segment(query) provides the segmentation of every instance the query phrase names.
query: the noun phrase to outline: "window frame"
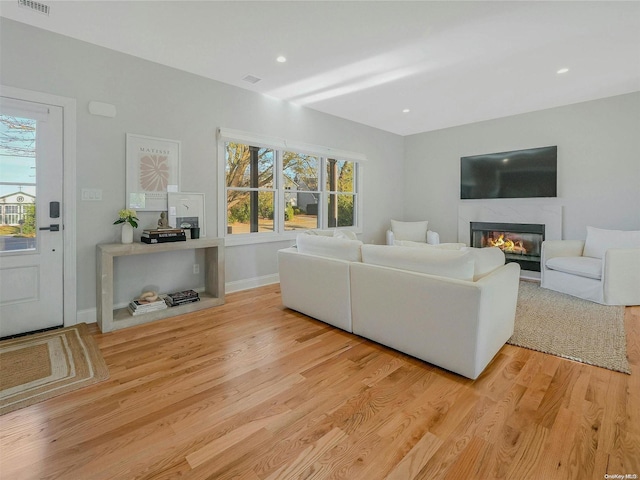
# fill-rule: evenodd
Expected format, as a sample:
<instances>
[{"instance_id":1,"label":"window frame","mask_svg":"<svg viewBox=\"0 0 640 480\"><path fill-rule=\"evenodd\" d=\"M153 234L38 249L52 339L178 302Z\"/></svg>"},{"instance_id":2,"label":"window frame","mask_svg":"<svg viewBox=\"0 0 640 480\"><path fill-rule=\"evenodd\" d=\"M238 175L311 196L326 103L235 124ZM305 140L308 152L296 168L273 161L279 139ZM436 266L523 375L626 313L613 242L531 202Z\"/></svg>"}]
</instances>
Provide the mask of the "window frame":
<instances>
[{"instance_id":1,"label":"window frame","mask_svg":"<svg viewBox=\"0 0 640 480\"><path fill-rule=\"evenodd\" d=\"M227 246L289 241L294 239L303 229L286 230L284 216L286 188L283 169L283 156L285 151L319 157L319 200L318 217L319 229L336 228L342 230L348 230L358 234L363 233L363 173L366 157L362 154L334 149L321 146L292 142L277 138L235 130L219 128L217 133L218 169L218 236L224 238ZM274 206L274 230L270 232L258 232L234 234L227 234L227 201L226 170L226 142L236 142L255 147L273 149L275 154L274 177L273 181L275 193ZM326 166L329 159L354 163L354 179L353 192L328 192L326 185ZM328 227L327 203L330 195L334 193L339 194L350 194L354 196L354 226Z\"/></svg>"}]
</instances>

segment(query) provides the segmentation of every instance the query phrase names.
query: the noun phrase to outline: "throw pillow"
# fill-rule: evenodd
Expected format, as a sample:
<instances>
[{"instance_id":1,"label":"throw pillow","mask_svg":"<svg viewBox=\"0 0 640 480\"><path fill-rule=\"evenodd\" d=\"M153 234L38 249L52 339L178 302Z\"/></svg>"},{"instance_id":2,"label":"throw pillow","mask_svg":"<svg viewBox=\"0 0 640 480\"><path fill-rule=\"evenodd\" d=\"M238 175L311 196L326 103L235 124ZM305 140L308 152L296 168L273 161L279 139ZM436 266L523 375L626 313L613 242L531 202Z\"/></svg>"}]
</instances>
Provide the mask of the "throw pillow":
<instances>
[{"instance_id":1,"label":"throw pillow","mask_svg":"<svg viewBox=\"0 0 640 480\"><path fill-rule=\"evenodd\" d=\"M296 241L298 252L306 254L316 255L350 261L361 261L361 256L360 249L362 242L358 240L352 240L330 237L322 235L310 235L302 233L297 235Z\"/></svg>"},{"instance_id":2,"label":"throw pillow","mask_svg":"<svg viewBox=\"0 0 640 480\"><path fill-rule=\"evenodd\" d=\"M405 240L417 242L426 242L427 239L428 221L407 222L391 220L391 229L394 235L394 239L399 240Z\"/></svg>"},{"instance_id":3,"label":"throw pillow","mask_svg":"<svg viewBox=\"0 0 640 480\"><path fill-rule=\"evenodd\" d=\"M587 235L584 248L583 256L603 259L607 249L614 248L629 248L640 247L640 231L628 231L600 229L595 227L587 226Z\"/></svg>"},{"instance_id":4,"label":"throw pillow","mask_svg":"<svg viewBox=\"0 0 640 480\"><path fill-rule=\"evenodd\" d=\"M351 240L357 240L357 237L355 233L351 231L347 230L341 230L335 229L333 235L334 238L341 238Z\"/></svg>"},{"instance_id":5,"label":"throw pillow","mask_svg":"<svg viewBox=\"0 0 640 480\"><path fill-rule=\"evenodd\" d=\"M334 236L334 231L330 230L310 229L303 232L302 231L303 234L321 236L327 236L331 237Z\"/></svg>"}]
</instances>

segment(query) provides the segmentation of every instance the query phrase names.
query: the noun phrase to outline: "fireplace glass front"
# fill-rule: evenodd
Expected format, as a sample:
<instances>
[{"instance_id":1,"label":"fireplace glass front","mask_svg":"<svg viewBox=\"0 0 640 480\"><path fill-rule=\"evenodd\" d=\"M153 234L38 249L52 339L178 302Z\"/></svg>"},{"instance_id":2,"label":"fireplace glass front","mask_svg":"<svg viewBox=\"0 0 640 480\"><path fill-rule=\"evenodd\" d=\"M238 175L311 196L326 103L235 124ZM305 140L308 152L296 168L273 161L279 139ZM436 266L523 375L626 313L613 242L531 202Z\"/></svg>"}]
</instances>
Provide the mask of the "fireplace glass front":
<instances>
[{"instance_id":1,"label":"fireplace glass front","mask_svg":"<svg viewBox=\"0 0 640 480\"><path fill-rule=\"evenodd\" d=\"M479 248L490 247L498 247L504 252L507 262L517 262L525 270L540 272L540 259L542 243L544 240L545 226L541 224L490 223L485 222L471 222L471 233L470 246Z\"/></svg>"}]
</instances>

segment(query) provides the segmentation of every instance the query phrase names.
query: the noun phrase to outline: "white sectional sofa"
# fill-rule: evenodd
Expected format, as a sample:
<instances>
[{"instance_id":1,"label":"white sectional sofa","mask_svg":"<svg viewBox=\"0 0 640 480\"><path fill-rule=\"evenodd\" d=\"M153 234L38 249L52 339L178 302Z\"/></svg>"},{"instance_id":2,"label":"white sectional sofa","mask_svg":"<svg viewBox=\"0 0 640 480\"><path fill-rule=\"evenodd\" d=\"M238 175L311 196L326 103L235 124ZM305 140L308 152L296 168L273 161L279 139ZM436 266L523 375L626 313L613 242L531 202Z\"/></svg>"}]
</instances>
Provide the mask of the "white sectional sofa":
<instances>
[{"instance_id":1,"label":"white sectional sofa","mask_svg":"<svg viewBox=\"0 0 640 480\"><path fill-rule=\"evenodd\" d=\"M315 235L298 235L297 246L278 251L279 272L282 300L285 306L352 333L351 299L350 290L350 263L360 261L362 242L356 239L334 238L332 231L315 231Z\"/></svg>"},{"instance_id":2,"label":"white sectional sofa","mask_svg":"<svg viewBox=\"0 0 640 480\"><path fill-rule=\"evenodd\" d=\"M520 269L516 263L504 264L504 254L497 248L475 249L444 245L419 247L364 245L359 240L300 234L297 239L297 247L280 250L278 255L282 300L285 306L345 330L398 350L471 379L476 379L513 333Z\"/></svg>"}]
</instances>

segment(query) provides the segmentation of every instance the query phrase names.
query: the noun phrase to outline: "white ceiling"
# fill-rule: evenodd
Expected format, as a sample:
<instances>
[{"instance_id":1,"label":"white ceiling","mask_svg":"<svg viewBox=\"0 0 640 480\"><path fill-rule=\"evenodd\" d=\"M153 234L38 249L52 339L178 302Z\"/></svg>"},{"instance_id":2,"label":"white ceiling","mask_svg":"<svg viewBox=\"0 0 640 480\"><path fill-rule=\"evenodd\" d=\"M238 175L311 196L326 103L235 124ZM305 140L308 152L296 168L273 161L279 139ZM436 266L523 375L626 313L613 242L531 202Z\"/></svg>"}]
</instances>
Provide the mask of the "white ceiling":
<instances>
[{"instance_id":1,"label":"white ceiling","mask_svg":"<svg viewBox=\"0 0 640 480\"><path fill-rule=\"evenodd\" d=\"M640 2L440 1L322 1L230 1L40 1L50 6L49 17L18 6L17 0L0 1L1 16L277 98L401 135L406 135L636 91L640 91ZM242 79L249 74L263 79L252 85ZM287 63L275 62L277 55L287 56ZM564 67L571 69L561 76L555 72Z\"/></svg>"}]
</instances>

